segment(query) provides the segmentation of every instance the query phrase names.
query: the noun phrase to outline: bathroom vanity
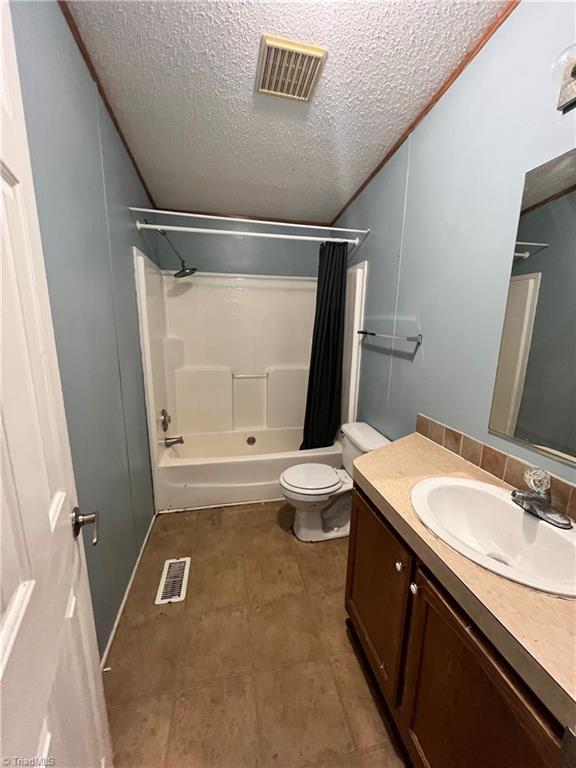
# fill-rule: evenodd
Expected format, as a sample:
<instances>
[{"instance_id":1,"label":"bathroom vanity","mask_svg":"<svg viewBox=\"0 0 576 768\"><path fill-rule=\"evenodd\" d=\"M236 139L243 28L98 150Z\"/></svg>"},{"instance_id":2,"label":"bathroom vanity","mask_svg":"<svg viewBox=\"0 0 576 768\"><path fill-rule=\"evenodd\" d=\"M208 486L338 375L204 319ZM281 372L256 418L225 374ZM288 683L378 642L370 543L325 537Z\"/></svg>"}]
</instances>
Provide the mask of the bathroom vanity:
<instances>
[{"instance_id":1,"label":"bathroom vanity","mask_svg":"<svg viewBox=\"0 0 576 768\"><path fill-rule=\"evenodd\" d=\"M362 649L414 766L432 768L538 768L575 765L571 729L576 723L576 601L539 592L495 574L470 561L433 535L418 519L409 500L412 487L426 477L442 475L506 484L416 433L355 461L354 486L346 592L346 604L350 627Z\"/></svg>"}]
</instances>

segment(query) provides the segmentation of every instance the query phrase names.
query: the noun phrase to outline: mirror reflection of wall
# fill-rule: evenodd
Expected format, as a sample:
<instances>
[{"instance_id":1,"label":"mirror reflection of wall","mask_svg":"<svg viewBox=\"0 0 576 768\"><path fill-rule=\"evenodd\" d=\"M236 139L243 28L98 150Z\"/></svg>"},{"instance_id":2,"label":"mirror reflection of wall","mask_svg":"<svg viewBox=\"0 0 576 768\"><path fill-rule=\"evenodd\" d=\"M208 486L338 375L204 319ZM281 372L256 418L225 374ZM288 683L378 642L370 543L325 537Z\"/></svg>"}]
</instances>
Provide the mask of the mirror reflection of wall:
<instances>
[{"instance_id":1,"label":"mirror reflection of wall","mask_svg":"<svg viewBox=\"0 0 576 768\"><path fill-rule=\"evenodd\" d=\"M490 431L555 454L563 460L576 462L576 149L531 171L526 175L498 366L490 420Z\"/></svg>"}]
</instances>

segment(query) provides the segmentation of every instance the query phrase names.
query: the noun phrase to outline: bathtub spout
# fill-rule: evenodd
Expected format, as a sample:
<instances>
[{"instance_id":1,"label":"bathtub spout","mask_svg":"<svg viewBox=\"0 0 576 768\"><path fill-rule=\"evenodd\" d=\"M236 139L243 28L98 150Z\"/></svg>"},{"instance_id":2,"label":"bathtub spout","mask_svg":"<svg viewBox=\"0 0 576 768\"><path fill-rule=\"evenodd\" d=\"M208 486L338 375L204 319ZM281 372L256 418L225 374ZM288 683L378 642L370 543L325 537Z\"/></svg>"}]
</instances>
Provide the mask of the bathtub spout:
<instances>
[{"instance_id":1,"label":"bathtub spout","mask_svg":"<svg viewBox=\"0 0 576 768\"><path fill-rule=\"evenodd\" d=\"M182 436L177 436L179 437L166 437L164 440L164 444L166 448L168 448L178 444L184 444L184 440Z\"/></svg>"}]
</instances>

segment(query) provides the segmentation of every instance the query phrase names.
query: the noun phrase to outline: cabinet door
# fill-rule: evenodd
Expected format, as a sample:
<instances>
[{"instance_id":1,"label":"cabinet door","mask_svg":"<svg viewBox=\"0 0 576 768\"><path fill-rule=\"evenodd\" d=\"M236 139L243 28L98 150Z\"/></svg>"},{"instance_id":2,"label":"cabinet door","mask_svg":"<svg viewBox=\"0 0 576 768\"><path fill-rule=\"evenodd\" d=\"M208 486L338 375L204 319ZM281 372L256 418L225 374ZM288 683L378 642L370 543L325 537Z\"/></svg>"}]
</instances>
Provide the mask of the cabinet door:
<instances>
[{"instance_id":1,"label":"cabinet door","mask_svg":"<svg viewBox=\"0 0 576 768\"><path fill-rule=\"evenodd\" d=\"M353 496L346 594L346 608L383 693L390 704L395 704L398 678L402 654L409 588L413 559L411 554L373 508L355 491Z\"/></svg>"},{"instance_id":2,"label":"cabinet door","mask_svg":"<svg viewBox=\"0 0 576 768\"><path fill-rule=\"evenodd\" d=\"M559 765L559 742L550 720L538 707L534 699L467 620L453 609L419 569L415 581L417 591L413 599L405 678L405 691L401 712L401 725L414 765L429 768L542 768Z\"/></svg>"}]
</instances>

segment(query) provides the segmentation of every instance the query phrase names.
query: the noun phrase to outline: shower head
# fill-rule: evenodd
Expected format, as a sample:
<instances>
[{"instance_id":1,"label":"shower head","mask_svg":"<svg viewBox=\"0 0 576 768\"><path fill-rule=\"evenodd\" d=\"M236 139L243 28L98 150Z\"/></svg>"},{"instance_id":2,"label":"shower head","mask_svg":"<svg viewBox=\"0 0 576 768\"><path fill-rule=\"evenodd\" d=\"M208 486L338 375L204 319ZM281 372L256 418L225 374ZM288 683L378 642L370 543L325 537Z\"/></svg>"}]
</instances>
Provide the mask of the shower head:
<instances>
[{"instance_id":1,"label":"shower head","mask_svg":"<svg viewBox=\"0 0 576 768\"><path fill-rule=\"evenodd\" d=\"M196 267L190 267L186 266L184 260L181 260L181 268L173 274L175 278L179 278L188 277L194 275L198 271Z\"/></svg>"},{"instance_id":2,"label":"shower head","mask_svg":"<svg viewBox=\"0 0 576 768\"><path fill-rule=\"evenodd\" d=\"M196 267L188 267L180 254L164 230L157 230L160 235L164 237L179 260L180 262L180 269L174 273L174 278L182 278L192 276L198 271Z\"/></svg>"}]
</instances>

